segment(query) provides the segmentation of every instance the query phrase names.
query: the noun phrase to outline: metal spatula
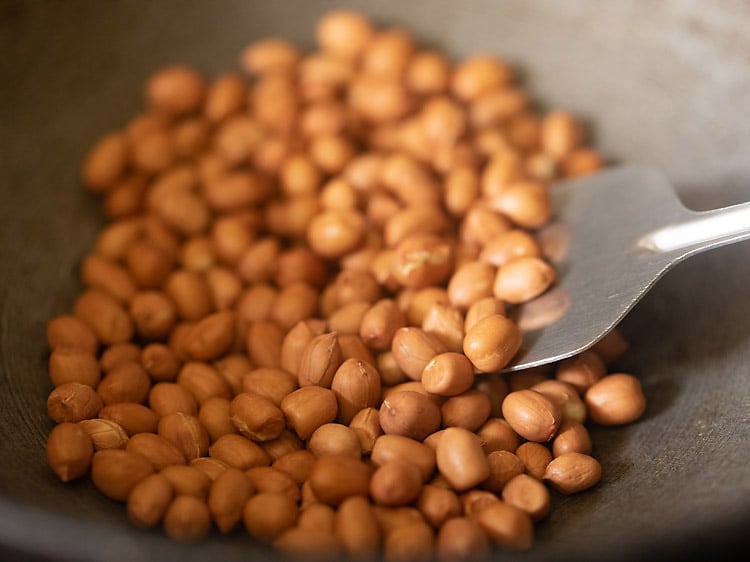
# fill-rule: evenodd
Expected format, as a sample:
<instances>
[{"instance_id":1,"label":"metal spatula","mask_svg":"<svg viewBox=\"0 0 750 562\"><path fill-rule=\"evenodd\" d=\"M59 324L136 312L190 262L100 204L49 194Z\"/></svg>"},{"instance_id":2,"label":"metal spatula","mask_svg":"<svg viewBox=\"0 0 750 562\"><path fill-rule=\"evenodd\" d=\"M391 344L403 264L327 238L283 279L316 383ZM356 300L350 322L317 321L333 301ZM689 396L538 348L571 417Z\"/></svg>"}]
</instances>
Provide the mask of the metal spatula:
<instances>
[{"instance_id":1,"label":"metal spatula","mask_svg":"<svg viewBox=\"0 0 750 562\"><path fill-rule=\"evenodd\" d=\"M559 182L551 187L556 220L539 233L545 255L556 267L559 276L556 285L543 295L518 309L516 318L524 334L523 346L517 357L504 371L513 371L554 362L586 350L607 334L669 269L686 258L701 252L750 238L750 202L704 212L691 211L682 205L668 179L657 170L639 164L612 168L584 178Z\"/></svg>"}]
</instances>

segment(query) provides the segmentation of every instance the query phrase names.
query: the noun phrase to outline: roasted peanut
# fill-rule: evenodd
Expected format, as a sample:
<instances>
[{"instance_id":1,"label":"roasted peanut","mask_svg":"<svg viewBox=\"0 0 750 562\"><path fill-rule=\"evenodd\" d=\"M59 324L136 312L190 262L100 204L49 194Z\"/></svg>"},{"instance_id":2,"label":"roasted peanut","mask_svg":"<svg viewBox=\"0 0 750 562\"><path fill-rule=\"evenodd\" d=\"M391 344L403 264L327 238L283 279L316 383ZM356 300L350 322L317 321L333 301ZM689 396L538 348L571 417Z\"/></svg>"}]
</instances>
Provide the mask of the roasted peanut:
<instances>
[{"instance_id":1,"label":"roasted peanut","mask_svg":"<svg viewBox=\"0 0 750 562\"><path fill-rule=\"evenodd\" d=\"M280 408L284 414L290 426L301 439L308 439L317 428L326 423L332 422L336 418L338 410L337 401L335 393L329 389L317 386L308 386L299 389L289 394L281 401Z\"/></svg>"},{"instance_id":2,"label":"roasted peanut","mask_svg":"<svg viewBox=\"0 0 750 562\"><path fill-rule=\"evenodd\" d=\"M242 520L245 504L254 492L254 488L243 471L233 468L228 468L213 480L210 487L207 504L213 520L221 533L226 534L235 529Z\"/></svg>"},{"instance_id":3,"label":"roasted peanut","mask_svg":"<svg viewBox=\"0 0 750 562\"><path fill-rule=\"evenodd\" d=\"M509 363L521 347L521 333L515 324L507 318L499 314L491 314L475 322L467 331L464 339L463 348L464 353L478 370L486 372L498 371Z\"/></svg>"},{"instance_id":4,"label":"roasted peanut","mask_svg":"<svg viewBox=\"0 0 750 562\"><path fill-rule=\"evenodd\" d=\"M145 528L153 527L160 524L174 496L174 491L168 479L161 474L151 474L138 483L129 493L127 499L127 512L129 520L138 527Z\"/></svg>"},{"instance_id":5,"label":"roasted peanut","mask_svg":"<svg viewBox=\"0 0 750 562\"><path fill-rule=\"evenodd\" d=\"M580 492L593 486L600 480L602 471L600 463L589 455L576 452L570 452L559 455L547 465L543 478L547 482L556 490L564 494L571 494Z\"/></svg>"},{"instance_id":6,"label":"roasted peanut","mask_svg":"<svg viewBox=\"0 0 750 562\"><path fill-rule=\"evenodd\" d=\"M542 442L550 441L557 431L562 421L561 411L559 406L539 392L527 389L511 392L505 398L502 406L503 416L517 433L529 441Z\"/></svg>"},{"instance_id":7,"label":"roasted peanut","mask_svg":"<svg viewBox=\"0 0 750 562\"><path fill-rule=\"evenodd\" d=\"M335 506L340 504L347 498L354 496L367 496L369 492L369 485L371 474L371 468L359 459L346 455L329 455L318 458L312 468L309 480L312 490L317 498L330 505Z\"/></svg>"},{"instance_id":8,"label":"roasted peanut","mask_svg":"<svg viewBox=\"0 0 750 562\"><path fill-rule=\"evenodd\" d=\"M603 377L588 388L584 396L585 402L591 419L600 425L619 425L632 422L641 417L646 407L646 402L640 381L632 375L625 373L614 373Z\"/></svg>"},{"instance_id":9,"label":"roasted peanut","mask_svg":"<svg viewBox=\"0 0 750 562\"><path fill-rule=\"evenodd\" d=\"M516 456L524 463L526 473L539 480L543 478L547 466L552 459L552 454L548 448L539 443L530 441L520 444L515 452Z\"/></svg>"},{"instance_id":10,"label":"roasted peanut","mask_svg":"<svg viewBox=\"0 0 750 562\"><path fill-rule=\"evenodd\" d=\"M285 427L285 420L283 412L272 402L260 395L250 392L245 392L238 395L230 402L230 419L240 433L253 441L260 442L272 440L279 436Z\"/></svg>"},{"instance_id":11,"label":"roasted peanut","mask_svg":"<svg viewBox=\"0 0 750 562\"><path fill-rule=\"evenodd\" d=\"M80 425L69 422L60 422L49 434L46 445L46 457L48 465L64 483L81 477L87 474L91 466L94 447L92 440L87 433Z\"/></svg>"},{"instance_id":12,"label":"roasted peanut","mask_svg":"<svg viewBox=\"0 0 750 562\"><path fill-rule=\"evenodd\" d=\"M163 526L165 533L174 540L185 542L194 542L204 538L208 535L211 529L211 516L207 506L203 501L192 496L176 496L164 515Z\"/></svg>"},{"instance_id":13,"label":"roasted peanut","mask_svg":"<svg viewBox=\"0 0 750 562\"><path fill-rule=\"evenodd\" d=\"M438 443L436 453L437 468L456 491L465 491L475 486L486 479L490 473L490 468L480 442L476 435L463 428L445 428Z\"/></svg>"},{"instance_id":14,"label":"roasted peanut","mask_svg":"<svg viewBox=\"0 0 750 562\"><path fill-rule=\"evenodd\" d=\"M420 441L430 434L437 430L441 422L440 410L428 397L423 394L409 390L403 390L391 394L384 399L380 407L379 416L380 424L386 434L402 435Z\"/></svg>"}]
</instances>

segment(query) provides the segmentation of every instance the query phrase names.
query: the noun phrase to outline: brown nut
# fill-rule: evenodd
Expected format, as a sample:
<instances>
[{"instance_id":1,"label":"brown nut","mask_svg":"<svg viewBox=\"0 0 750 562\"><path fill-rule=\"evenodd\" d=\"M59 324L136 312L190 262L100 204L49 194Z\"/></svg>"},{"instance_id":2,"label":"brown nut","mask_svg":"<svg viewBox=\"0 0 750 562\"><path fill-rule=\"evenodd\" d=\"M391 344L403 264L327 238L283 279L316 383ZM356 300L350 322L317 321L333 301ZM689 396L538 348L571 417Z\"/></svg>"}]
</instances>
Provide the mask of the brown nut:
<instances>
[{"instance_id":1,"label":"brown nut","mask_svg":"<svg viewBox=\"0 0 750 562\"><path fill-rule=\"evenodd\" d=\"M455 516L449 519L440 527L436 540L436 550L438 559L447 561L456 560L478 560L488 558L490 551L490 544L487 537L477 523L466 517Z\"/></svg>"},{"instance_id":2,"label":"brown nut","mask_svg":"<svg viewBox=\"0 0 750 562\"><path fill-rule=\"evenodd\" d=\"M371 468L359 459L346 455L328 455L317 459L311 470L309 481L313 492L320 501L332 506L337 506L350 496L368 496L371 473Z\"/></svg>"},{"instance_id":3,"label":"brown nut","mask_svg":"<svg viewBox=\"0 0 750 562\"><path fill-rule=\"evenodd\" d=\"M123 134L111 132L105 135L89 150L84 159L81 171L81 178L85 186L96 193L104 192L110 190L126 170L128 157L127 140Z\"/></svg>"},{"instance_id":4,"label":"brown nut","mask_svg":"<svg viewBox=\"0 0 750 562\"><path fill-rule=\"evenodd\" d=\"M193 327L188 335L184 350L191 358L205 361L217 358L225 353L234 342L235 316L233 312L225 311L210 315L202 319Z\"/></svg>"},{"instance_id":5,"label":"brown nut","mask_svg":"<svg viewBox=\"0 0 750 562\"><path fill-rule=\"evenodd\" d=\"M601 479L602 470L599 462L589 455L575 452L562 454L551 461L546 468L543 479L559 492L567 495L577 493L593 486Z\"/></svg>"},{"instance_id":6,"label":"brown nut","mask_svg":"<svg viewBox=\"0 0 750 562\"><path fill-rule=\"evenodd\" d=\"M280 456L273 462L272 466L276 469L285 472L299 485L306 481L315 462L316 458L308 449L300 449Z\"/></svg>"},{"instance_id":7,"label":"brown nut","mask_svg":"<svg viewBox=\"0 0 750 562\"><path fill-rule=\"evenodd\" d=\"M222 436L209 446L209 456L222 461L228 466L244 470L257 466L266 466L270 464L270 459L267 453L257 444L238 434L228 434Z\"/></svg>"},{"instance_id":8,"label":"brown nut","mask_svg":"<svg viewBox=\"0 0 750 562\"><path fill-rule=\"evenodd\" d=\"M453 249L449 242L437 235L417 233L407 236L395 247L395 251L391 265L391 273L394 280L405 287L417 289L439 284L446 280L450 274L453 266Z\"/></svg>"},{"instance_id":9,"label":"brown nut","mask_svg":"<svg viewBox=\"0 0 750 562\"><path fill-rule=\"evenodd\" d=\"M449 352L437 355L426 365L421 374L421 382L427 392L447 396L453 396L461 394L470 389L474 382L474 368L470 361L462 354Z\"/></svg>"},{"instance_id":10,"label":"brown nut","mask_svg":"<svg viewBox=\"0 0 750 562\"><path fill-rule=\"evenodd\" d=\"M192 460L190 463L190 467L198 470L207 476L213 481L222 473L229 468L229 465L222 461L216 458L206 457L200 457Z\"/></svg>"},{"instance_id":11,"label":"brown nut","mask_svg":"<svg viewBox=\"0 0 750 562\"><path fill-rule=\"evenodd\" d=\"M235 529L242 520L244 507L247 501L254 492L254 488L243 471L233 468L228 468L213 480L209 491L207 503L213 520L221 533L226 534Z\"/></svg>"},{"instance_id":12,"label":"brown nut","mask_svg":"<svg viewBox=\"0 0 750 562\"><path fill-rule=\"evenodd\" d=\"M158 434L143 433L132 436L129 440L126 446L126 450L137 453L149 460L156 470L160 470L167 466L174 465L186 465L186 458L180 449L170 441Z\"/></svg>"},{"instance_id":13,"label":"brown nut","mask_svg":"<svg viewBox=\"0 0 750 562\"><path fill-rule=\"evenodd\" d=\"M416 521L395 528L386 534L384 541L383 550L385 558L389 560L413 560L423 556L427 559L433 558L435 537L433 529L424 521Z\"/></svg>"},{"instance_id":14,"label":"brown nut","mask_svg":"<svg viewBox=\"0 0 750 562\"><path fill-rule=\"evenodd\" d=\"M247 532L254 538L260 541L267 542L272 541L296 523L299 515L299 510L296 503L286 495L266 492L251 497L245 505L243 519Z\"/></svg>"},{"instance_id":15,"label":"brown nut","mask_svg":"<svg viewBox=\"0 0 750 562\"><path fill-rule=\"evenodd\" d=\"M119 342L109 346L103 350L99 360L102 370L107 373L120 366L125 363L139 363L141 350L139 346L131 342Z\"/></svg>"},{"instance_id":16,"label":"brown nut","mask_svg":"<svg viewBox=\"0 0 750 562\"><path fill-rule=\"evenodd\" d=\"M466 312L464 323L464 331L467 332L480 320L488 316L496 314L506 317L506 308L504 302L492 296L480 299L473 303Z\"/></svg>"},{"instance_id":17,"label":"brown nut","mask_svg":"<svg viewBox=\"0 0 750 562\"><path fill-rule=\"evenodd\" d=\"M586 420L587 414L586 406L584 402L573 385L559 380L550 379L546 379L533 385L529 388L541 393L559 404L562 412L563 420L570 420L582 423Z\"/></svg>"},{"instance_id":18,"label":"brown nut","mask_svg":"<svg viewBox=\"0 0 750 562\"><path fill-rule=\"evenodd\" d=\"M272 463L280 457L292 452L298 451L303 449L303 442L291 429L284 429L280 435L275 439L260 443L261 446L268 455Z\"/></svg>"},{"instance_id":19,"label":"brown nut","mask_svg":"<svg viewBox=\"0 0 750 562\"><path fill-rule=\"evenodd\" d=\"M553 267L541 258L532 256L515 258L498 269L493 286L493 293L495 297L512 304L518 304L529 301L545 292L554 282L556 276Z\"/></svg>"},{"instance_id":20,"label":"brown nut","mask_svg":"<svg viewBox=\"0 0 750 562\"><path fill-rule=\"evenodd\" d=\"M511 361L520 348L522 341L521 333L517 326L509 319L499 314L491 314L479 320L467 330L463 346L464 353L471 361L478 370L485 372L499 371Z\"/></svg>"},{"instance_id":21,"label":"brown nut","mask_svg":"<svg viewBox=\"0 0 750 562\"><path fill-rule=\"evenodd\" d=\"M495 268L485 261L476 260L465 263L458 267L449 280L447 290L451 305L462 310L468 310L473 303L479 300L493 295L493 286L496 274Z\"/></svg>"},{"instance_id":22,"label":"brown nut","mask_svg":"<svg viewBox=\"0 0 750 562\"><path fill-rule=\"evenodd\" d=\"M153 110L169 115L180 115L196 111L203 101L205 93L205 84L203 79L197 71L187 66L181 65L175 65L160 69L148 77L145 89L145 97L147 105Z\"/></svg>"},{"instance_id":23,"label":"brown nut","mask_svg":"<svg viewBox=\"0 0 750 562\"><path fill-rule=\"evenodd\" d=\"M632 375L625 373L613 373L605 376L596 382L587 389L584 398L590 416L593 421L602 425L621 425L635 421L644 413L646 406L646 401L640 381Z\"/></svg>"},{"instance_id":24,"label":"brown nut","mask_svg":"<svg viewBox=\"0 0 750 562\"><path fill-rule=\"evenodd\" d=\"M513 260L522 257L537 257L541 255L541 249L539 243L532 234L522 229L511 229L490 240L483 246L478 258L496 267L501 267Z\"/></svg>"},{"instance_id":25,"label":"brown nut","mask_svg":"<svg viewBox=\"0 0 750 562\"><path fill-rule=\"evenodd\" d=\"M607 374L607 368L601 357L594 351L588 350L579 354L561 361L557 366L555 373L555 379L565 382L573 386L582 396L588 388Z\"/></svg>"},{"instance_id":26,"label":"brown nut","mask_svg":"<svg viewBox=\"0 0 750 562\"><path fill-rule=\"evenodd\" d=\"M420 441L439 428L441 421L440 409L425 395L414 391L406 390L392 393L384 399L380 407L379 418L381 426L386 434L393 434L406 436Z\"/></svg>"},{"instance_id":27,"label":"brown nut","mask_svg":"<svg viewBox=\"0 0 750 562\"><path fill-rule=\"evenodd\" d=\"M505 397L502 407L503 416L517 433L529 441L542 442L550 441L554 436L562 421L562 417L559 406L539 392L527 389L511 392Z\"/></svg>"},{"instance_id":28,"label":"brown nut","mask_svg":"<svg viewBox=\"0 0 750 562\"><path fill-rule=\"evenodd\" d=\"M481 510L476 517L477 523L496 545L506 549L519 550L527 550L531 548L533 539L533 522L529 515L524 511L502 501L498 501Z\"/></svg>"},{"instance_id":29,"label":"brown nut","mask_svg":"<svg viewBox=\"0 0 750 562\"><path fill-rule=\"evenodd\" d=\"M90 289L79 296L74 305L75 315L88 325L94 333L99 341L105 344L111 344L130 340L134 333L134 327L129 315L120 303L108 294L98 289Z\"/></svg>"},{"instance_id":30,"label":"brown nut","mask_svg":"<svg viewBox=\"0 0 750 562\"><path fill-rule=\"evenodd\" d=\"M212 481L210 477L204 472L193 466L177 465L171 465L161 469L160 474L167 478L174 490L176 495L188 495L193 496L199 499L205 500ZM197 457L200 458L208 458L206 457Z\"/></svg>"},{"instance_id":31,"label":"brown nut","mask_svg":"<svg viewBox=\"0 0 750 562\"><path fill-rule=\"evenodd\" d=\"M478 514L488 506L501 501L495 493L477 488L462 493L459 497L463 508L464 515L475 521Z\"/></svg>"},{"instance_id":32,"label":"brown nut","mask_svg":"<svg viewBox=\"0 0 750 562\"><path fill-rule=\"evenodd\" d=\"M99 450L113 448L125 448L128 440L128 435L122 426L111 420L97 418L93 419L83 420L77 423L87 434L91 439L95 450Z\"/></svg>"},{"instance_id":33,"label":"brown nut","mask_svg":"<svg viewBox=\"0 0 750 562\"><path fill-rule=\"evenodd\" d=\"M280 367L290 373L295 374L298 372L302 353L309 342L314 338L324 333L326 325L324 320L317 319L308 319L297 322L284 336L280 350Z\"/></svg>"},{"instance_id":34,"label":"brown nut","mask_svg":"<svg viewBox=\"0 0 750 562\"><path fill-rule=\"evenodd\" d=\"M479 53L471 56L464 60L453 70L450 86L454 95L463 101L473 101L482 95L508 83L512 78L512 70L505 62L491 55Z\"/></svg>"},{"instance_id":35,"label":"brown nut","mask_svg":"<svg viewBox=\"0 0 750 562\"><path fill-rule=\"evenodd\" d=\"M196 361L188 361L181 368L177 378L177 384L187 390L193 397L199 406L211 397L231 398L231 391L227 383L215 367L208 364Z\"/></svg>"},{"instance_id":36,"label":"brown nut","mask_svg":"<svg viewBox=\"0 0 750 562\"><path fill-rule=\"evenodd\" d=\"M182 542L196 542L206 537L211 529L211 516L205 502L192 496L181 495L175 498L170 505L165 514L163 522L164 532L172 539Z\"/></svg>"},{"instance_id":37,"label":"brown nut","mask_svg":"<svg viewBox=\"0 0 750 562\"><path fill-rule=\"evenodd\" d=\"M586 454L591 454L592 450L592 442L588 431L582 423L572 420L564 420L561 425L556 436L553 441L552 446L553 457L557 457L564 453L575 452Z\"/></svg>"},{"instance_id":38,"label":"brown nut","mask_svg":"<svg viewBox=\"0 0 750 562\"><path fill-rule=\"evenodd\" d=\"M58 386L65 383L78 383L96 387L100 380L101 372L99 363L94 355L88 351L81 349L62 347L52 351L49 358L48 372L53 385Z\"/></svg>"},{"instance_id":39,"label":"brown nut","mask_svg":"<svg viewBox=\"0 0 750 562\"><path fill-rule=\"evenodd\" d=\"M280 407L286 418L289 425L302 440L308 439L317 428L336 419L338 409L336 396L334 392L329 389L317 386L301 387L287 396L282 400Z\"/></svg>"},{"instance_id":40,"label":"brown nut","mask_svg":"<svg viewBox=\"0 0 750 562\"><path fill-rule=\"evenodd\" d=\"M300 487L291 476L285 472L271 466L263 466L261 467L254 467L244 472L257 493L276 493L288 496L292 500L298 503L301 498Z\"/></svg>"},{"instance_id":41,"label":"brown nut","mask_svg":"<svg viewBox=\"0 0 750 562\"><path fill-rule=\"evenodd\" d=\"M334 518L334 533L342 544L346 552L353 556L370 555L378 551L382 539L380 527L370 504L367 499L361 496L353 496L346 499L339 505Z\"/></svg>"},{"instance_id":42,"label":"brown nut","mask_svg":"<svg viewBox=\"0 0 750 562\"><path fill-rule=\"evenodd\" d=\"M489 397L482 391L475 389L471 389L463 393L449 398L441 405L441 414L444 427L461 427L473 432L478 430L489 417L491 410L491 402Z\"/></svg>"},{"instance_id":43,"label":"brown nut","mask_svg":"<svg viewBox=\"0 0 750 562\"><path fill-rule=\"evenodd\" d=\"M303 348L298 373L298 382L300 386L316 385L321 387L330 388L335 374L343 360L337 334L333 332L328 332L315 337Z\"/></svg>"},{"instance_id":44,"label":"brown nut","mask_svg":"<svg viewBox=\"0 0 750 562\"><path fill-rule=\"evenodd\" d=\"M349 423L349 427L355 431L359 440L361 452L366 455L371 453L375 443L378 438L383 435L383 431L380 425L379 418L379 413L377 409L373 407L368 407L361 410L354 415Z\"/></svg>"},{"instance_id":45,"label":"brown nut","mask_svg":"<svg viewBox=\"0 0 750 562\"><path fill-rule=\"evenodd\" d=\"M334 55L347 59L356 58L363 53L374 31L371 23L361 14L353 10L342 9L329 12L319 19L315 29L316 40L321 49Z\"/></svg>"},{"instance_id":46,"label":"brown nut","mask_svg":"<svg viewBox=\"0 0 750 562\"><path fill-rule=\"evenodd\" d=\"M528 229L536 229L540 228L550 221L552 214L552 207L547 185L541 181L524 180L514 182L506 186L502 191L492 198L489 204L494 209L500 212L520 227Z\"/></svg>"},{"instance_id":47,"label":"brown nut","mask_svg":"<svg viewBox=\"0 0 750 562\"><path fill-rule=\"evenodd\" d=\"M165 438L176 446L182 453L188 461L208 454L209 440L208 434L206 430L195 415L191 415L181 412L175 412L166 415L161 418L158 424L158 434Z\"/></svg>"},{"instance_id":48,"label":"brown nut","mask_svg":"<svg viewBox=\"0 0 750 562\"><path fill-rule=\"evenodd\" d=\"M511 427L506 420L494 417L490 417L476 432L478 437L481 439L485 453L502 450L511 452L515 452L520 443L520 437Z\"/></svg>"},{"instance_id":49,"label":"brown nut","mask_svg":"<svg viewBox=\"0 0 750 562\"><path fill-rule=\"evenodd\" d=\"M179 384L170 382L160 382L151 387L148 397L148 403L150 408L160 416L165 416L176 412L180 412L190 415L196 415L198 410L197 402L194 397L186 388Z\"/></svg>"},{"instance_id":50,"label":"brown nut","mask_svg":"<svg viewBox=\"0 0 750 562\"><path fill-rule=\"evenodd\" d=\"M515 455L508 451L492 451L487 456L487 461L490 467L490 473L487 479L482 483L482 487L497 494L500 494L508 482L517 475L523 474L525 470L525 466L521 460Z\"/></svg>"},{"instance_id":51,"label":"brown nut","mask_svg":"<svg viewBox=\"0 0 750 562\"><path fill-rule=\"evenodd\" d=\"M372 449L370 459L375 466L379 466L388 462L397 460L413 464L419 468L423 481L427 481L433 475L436 465L436 458L434 450L419 441L405 436L391 434L378 437Z\"/></svg>"},{"instance_id":52,"label":"brown nut","mask_svg":"<svg viewBox=\"0 0 750 562\"><path fill-rule=\"evenodd\" d=\"M536 522L546 517L549 512L551 501L550 494L546 486L537 479L526 474L521 474L514 477L504 485L502 492L502 501L525 512Z\"/></svg>"},{"instance_id":53,"label":"brown nut","mask_svg":"<svg viewBox=\"0 0 750 562\"><path fill-rule=\"evenodd\" d=\"M583 136L583 132L581 126L573 116L566 112L557 110L552 112L545 116L542 126L541 137L542 148L548 154L556 159L561 159L571 153L581 143Z\"/></svg>"},{"instance_id":54,"label":"brown nut","mask_svg":"<svg viewBox=\"0 0 750 562\"><path fill-rule=\"evenodd\" d=\"M347 425L358 412L365 408L376 406L380 398L381 390L381 382L379 373L371 364L354 358L345 360L338 368L335 373L331 385L331 390L335 393L338 406L337 420Z\"/></svg>"},{"instance_id":55,"label":"brown nut","mask_svg":"<svg viewBox=\"0 0 750 562\"><path fill-rule=\"evenodd\" d=\"M390 349L392 340L396 331L400 328L406 326L406 320L404 315L394 300L389 298L384 298L372 305L362 317L358 333L366 345L373 349L382 351Z\"/></svg>"},{"instance_id":56,"label":"brown nut","mask_svg":"<svg viewBox=\"0 0 750 562\"><path fill-rule=\"evenodd\" d=\"M95 453L92 460L91 469L91 478L96 488L105 495L117 501L125 501L133 488L145 478L154 472L154 467L148 459L139 453L126 449L107 449Z\"/></svg>"},{"instance_id":57,"label":"brown nut","mask_svg":"<svg viewBox=\"0 0 750 562\"><path fill-rule=\"evenodd\" d=\"M417 465L401 460L391 460L379 466L374 472L370 480L370 495L374 501L381 505L392 506L406 505L414 501L418 496L422 487L422 475Z\"/></svg>"},{"instance_id":58,"label":"brown nut","mask_svg":"<svg viewBox=\"0 0 750 562\"><path fill-rule=\"evenodd\" d=\"M250 392L258 395L270 401L278 407L284 397L298 388L297 382L297 378L288 372L282 369L266 368L260 368L251 370L242 376L241 390L245 392Z\"/></svg>"},{"instance_id":59,"label":"brown nut","mask_svg":"<svg viewBox=\"0 0 750 562\"><path fill-rule=\"evenodd\" d=\"M552 454L548 448L541 444L529 441L521 444L515 451L516 456L524 463L526 473L539 480L543 478L547 466L552 459Z\"/></svg>"},{"instance_id":60,"label":"brown nut","mask_svg":"<svg viewBox=\"0 0 750 562\"><path fill-rule=\"evenodd\" d=\"M168 382L176 380L181 365L181 361L177 356L167 345L159 343L150 343L142 351L140 360L141 364L152 379L157 382Z\"/></svg>"},{"instance_id":61,"label":"brown nut","mask_svg":"<svg viewBox=\"0 0 750 562\"><path fill-rule=\"evenodd\" d=\"M428 484L423 486L416 504L426 521L435 528L439 528L448 520L454 517L458 517L462 515L463 510L459 499L455 492L447 488L433 484Z\"/></svg>"},{"instance_id":62,"label":"brown nut","mask_svg":"<svg viewBox=\"0 0 750 562\"><path fill-rule=\"evenodd\" d=\"M277 438L285 428L285 420L283 412L269 400L255 393L242 392L231 401L230 410L230 419L239 432L253 441L267 441Z\"/></svg>"},{"instance_id":63,"label":"brown nut","mask_svg":"<svg viewBox=\"0 0 750 562\"><path fill-rule=\"evenodd\" d=\"M232 422L229 412L231 405L231 401L216 396L207 400L203 403L198 411L198 419L206 430L211 444L220 437L229 433L236 433L237 429Z\"/></svg>"},{"instance_id":64,"label":"brown nut","mask_svg":"<svg viewBox=\"0 0 750 562\"><path fill-rule=\"evenodd\" d=\"M460 353L462 351L463 341L465 335L464 328L464 317L461 311L454 307L435 302L428 310L425 315L421 324L422 331L432 335L442 342L448 351Z\"/></svg>"},{"instance_id":65,"label":"brown nut","mask_svg":"<svg viewBox=\"0 0 750 562\"><path fill-rule=\"evenodd\" d=\"M356 458L360 458L362 454L360 442L356 431L345 425L334 423L328 423L322 425L316 429L307 441L307 448L317 457L333 454L354 456Z\"/></svg>"},{"instance_id":66,"label":"brown nut","mask_svg":"<svg viewBox=\"0 0 750 562\"><path fill-rule=\"evenodd\" d=\"M46 446L46 457L48 465L64 483L85 476L89 472L94 452L94 447L91 439L84 429L77 424L69 422L63 422L55 426L48 436Z\"/></svg>"},{"instance_id":67,"label":"brown nut","mask_svg":"<svg viewBox=\"0 0 750 562\"><path fill-rule=\"evenodd\" d=\"M318 214L310 221L307 231L307 239L312 249L320 256L329 259L337 259L355 250L363 243L366 231L366 223L362 214L355 210L329 210Z\"/></svg>"},{"instance_id":68,"label":"brown nut","mask_svg":"<svg viewBox=\"0 0 750 562\"><path fill-rule=\"evenodd\" d=\"M78 349L92 354L96 354L99 344L97 337L94 332L84 321L73 315L60 315L53 318L47 323L46 332L47 343L50 350L66 348Z\"/></svg>"},{"instance_id":69,"label":"brown nut","mask_svg":"<svg viewBox=\"0 0 750 562\"><path fill-rule=\"evenodd\" d=\"M151 382L150 377L139 363L129 362L117 366L113 369L102 379L97 387L97 391L106 405L123 402L134 403L141 403L146 401L149 393Z\"/></svg>"},{"instance_id":70,"label":"brown nut","mask_svg":"<svg viewBox=\"0 0 750 562\"><path fill-rule=\"evenodd\" d=\"M443 343L436 337L416 327L403 327L395 331L392 341L391 350L398 366L408 376L414 380L419 380L427 364L436 356L447 351Z\"/></svg>"},{"instance_id":71,"label":"brown nut","mask_svg":"<svg viewBox=\"0 0 750 562\"><path fill-rule=\"evenodd\" d=\"M167 478L161 474L151 474L139 482L130 492L127 497L126 506L128 517L131 523L141 528L149 528L160 524L175 494L173 489Z\"/></svg>"},{"instance_id":72,"label":"brown nut","mask_svg":"<svg viewBox=\"0 0 750 562\"><path fill-rule=\"evenodd\" d=\"M78 383L73 382L60 385L51 392L47 400L47 411L49 416L58 423L67 422L75 422L96 417L99 411L104 405L102 399L92 387Z\"/></svg>"},{"instance_id":73,"label":"brown nut","mask_svg":"<svg viewBox=\"0 0 750 562\"><path fill-rule=\"evenodd\" d=\"M463 428L447 428L443 431L437 446L436 454L437 468L455 490L464 491L476 486L490 475L490 468L480 442L476 435Z\"/></svg>"},{"instance_id":74,"label":"brown nut","mask_svg":"<svg viewBox=\"0 0 750 562\"><path fill-rule=\"evenodd\" d=\"M98 414L100 418L110 420L116 423L124 429L129 436L138 433L156 433L159 415L151 409L141 404L133 403L117 403L102 407Z\"/></svg>"}]
</instances>

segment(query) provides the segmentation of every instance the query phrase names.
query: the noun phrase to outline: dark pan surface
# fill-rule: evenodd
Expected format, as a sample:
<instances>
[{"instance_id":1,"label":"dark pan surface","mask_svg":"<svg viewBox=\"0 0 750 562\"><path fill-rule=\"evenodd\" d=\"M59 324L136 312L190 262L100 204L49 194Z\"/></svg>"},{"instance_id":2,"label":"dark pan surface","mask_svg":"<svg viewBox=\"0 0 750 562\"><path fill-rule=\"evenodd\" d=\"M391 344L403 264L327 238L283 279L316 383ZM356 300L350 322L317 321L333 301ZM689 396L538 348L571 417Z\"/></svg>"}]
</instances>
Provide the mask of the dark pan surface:
<instances>
[{"instance_id":1,"label":"dark pan surface","mask_svg":"<svg viewBox=\"0 0 750 562\"><path fill-rule=\"evenodd\" d=\"M53 315L68 312L78 291L77 266L103 222L97 201L81 189L76 174L83 154L100 135L121 125L140 108L141 85L149 72L165 64L187 62L211 75L235 67L240 48L255 38L281 34L311 45L313 21L340 1L109 2L87 1L45 2L0 1L0 432L0 559L76 561L273 559L273 555L240 534L187 547L172 543L157 532L138 532L127 523L123 507L102 497L88 482L62 486L45 465L44 442L52 426L43 407L50 388L46 372L45 322ZM612 161L644 162L664 168L689 208L704 209L750 200L750 5L740 0L609 1L409 1L349 2L372 16L376 22L408 26L421 41L444 48L457 57L480 50L501 53L522 70L523 79L541 105L566 107L582 115L593 127L595 145ZM534 550L519 556L497 552L496 559L594 561L727 556L729 548L750 548L750 297L750 242L693 257L670 272L621 325L633 346L618 366L640 376L650 403L644 419L631 426L593 431L595 454L603 464L604 478L595 489L573 497L557 497L551 518L538 527Z\"/></svg>"}]
</instances>

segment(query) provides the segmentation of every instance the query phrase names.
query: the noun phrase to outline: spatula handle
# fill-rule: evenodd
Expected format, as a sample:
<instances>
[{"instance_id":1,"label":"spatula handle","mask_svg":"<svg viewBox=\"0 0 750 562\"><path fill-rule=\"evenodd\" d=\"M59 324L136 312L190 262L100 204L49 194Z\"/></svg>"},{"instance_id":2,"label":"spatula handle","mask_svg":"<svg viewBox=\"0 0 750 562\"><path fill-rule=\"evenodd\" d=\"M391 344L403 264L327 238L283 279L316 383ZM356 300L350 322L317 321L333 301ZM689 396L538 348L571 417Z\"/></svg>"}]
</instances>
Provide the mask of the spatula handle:
<instances>
[{"instance_id":1,"label":"spatula handle","mask_svg":"<svg viewBox=\"0 0 750 562\"><path fill-rule=\"evenodd\" d=\"M686 250L693 253L744 240L750 238L750 202L740 204L713 210L695 213L696 217L686 221L666 226L651 232L639 240L638 246L654 251L663 253L681 250Z\"/></svg>"}]
</instances>

